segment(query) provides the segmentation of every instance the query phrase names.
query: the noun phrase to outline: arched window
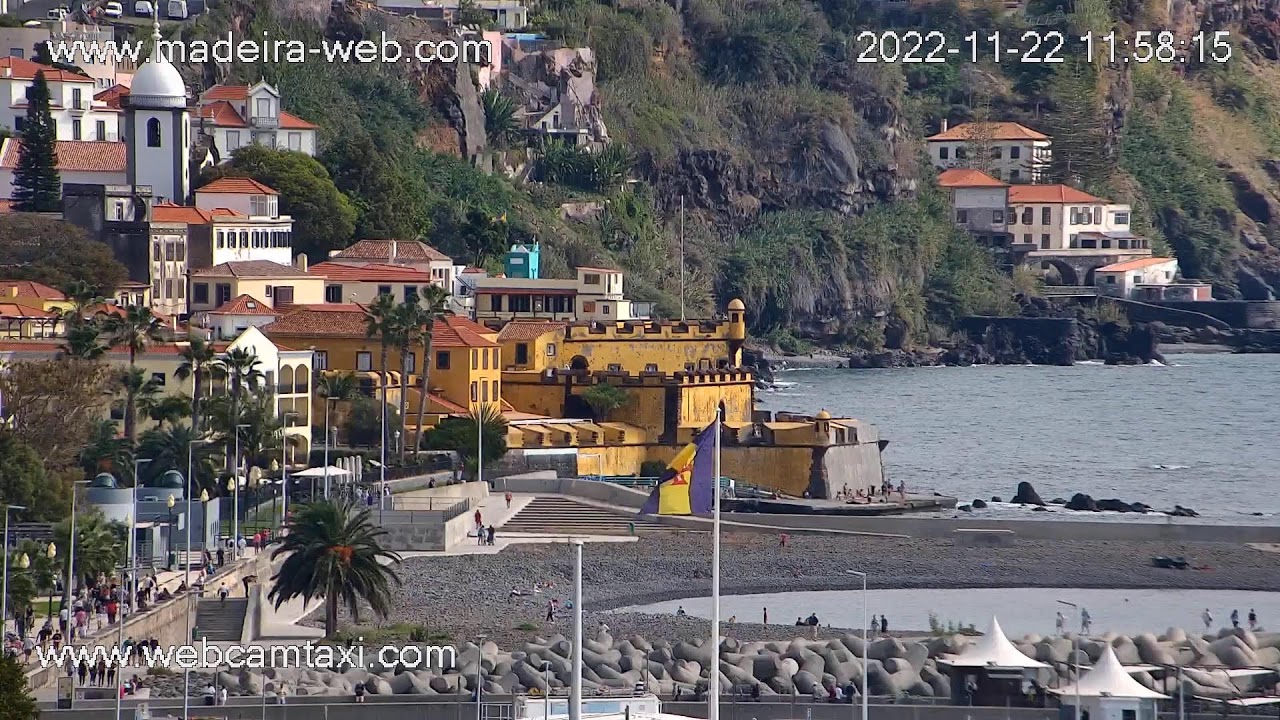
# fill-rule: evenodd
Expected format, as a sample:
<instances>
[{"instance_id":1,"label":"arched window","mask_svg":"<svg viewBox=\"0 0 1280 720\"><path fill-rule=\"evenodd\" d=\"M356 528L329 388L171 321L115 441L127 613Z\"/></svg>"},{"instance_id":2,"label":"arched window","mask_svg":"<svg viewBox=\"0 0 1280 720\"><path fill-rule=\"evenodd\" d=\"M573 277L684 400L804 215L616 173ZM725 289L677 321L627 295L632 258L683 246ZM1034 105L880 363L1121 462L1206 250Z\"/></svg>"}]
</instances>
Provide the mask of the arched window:
<instances>
[{"instance_id":1,"label":"arched window","mask_svg":"<svg viewBox=\"0 0 1280 720\"><path fill-rule=\"evenodd\" d=\"M155 118L150 118L147 122L147 143L148 147L161 147L161 124L159 119Z\"/></svg>"}]
</instances>

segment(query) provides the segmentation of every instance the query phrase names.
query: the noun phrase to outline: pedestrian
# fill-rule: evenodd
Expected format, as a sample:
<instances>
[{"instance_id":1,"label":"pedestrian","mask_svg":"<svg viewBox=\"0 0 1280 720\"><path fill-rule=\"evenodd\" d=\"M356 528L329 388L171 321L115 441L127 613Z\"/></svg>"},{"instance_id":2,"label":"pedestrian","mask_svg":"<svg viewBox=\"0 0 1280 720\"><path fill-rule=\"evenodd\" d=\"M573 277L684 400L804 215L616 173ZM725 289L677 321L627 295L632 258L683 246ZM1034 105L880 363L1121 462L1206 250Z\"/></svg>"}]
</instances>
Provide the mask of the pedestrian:
<instances>
[{"instance_id":1,"label":"pedestrian","mask_svg":"<svg viewBox=\"0 0 1280 720\"><path fill-rule=\"evenodd\" d=\"M1056 614L1056 634L1061 635L1065 635L1066 629L1066 619L1064 615L1060 610Z\"/></svg>"},{"instance_id":2,"label":"pedestrian","mask_svg":"<svg viewBox=\"0 0 1280 720\"><path fill-rule=\"evenodd\" d=\"M242 583L244 587L245 597L248 598L249 596L249 590L251 582L256 581L256 575L249 575L242 578Z\"/></svg>"},{"instance_id":3,"label":"pedestrian","mask_svg":"<svg viewBox=\"0 0 1280 720\"><path fill-rule=\"evenodd\" d=\"M548 599L546 621L550 622L554 621L555 617L554 618L555 608L554 599Z\"/></svg>"},{"instance_id":4,"label":"pedestrian","mask_svg":"<svg viewBox=\"0 0 1280 720\"><path fill-rule=\"evenodd\" d=\"M218 590L218 594L221 605L225 605L226 600L229 594L229 591L225 583L221 583Z\"/></svg>"},{"instance_id":5,"label":"pedestrian","mask_svg":"<svg viewBox=\"0 0 1280 720\"><path fill-rule=\"evenodd\" d=\"M278 705L285 705L288 692L286 684L281 683L276 694L276 701Z\"/></svg>"},{"instance_id":6,"label":"pedestrian","mask_svg":"<svg viewBox=\"0 0 1280 720\"><path fill-rule=\"evenodd\" d=\"M880 618L881 622L881 632L887 634L889 631L889 625L887 619L887 617L882 613Z\"/></svg>"},{"instance_id":7,"label":"pedestrian","mask_svg":"<svg viewBox=\"0 0 1280 720\"><path fill-rule=\"evenodd\" d=\"M217 563L218 567L223 567L225 564L225 551L221 546L217 550Z\"/></svg>"},{"instance_id":8,"label":"pedestrian","mask_svg":"<svg viewBox=\"0 0 1280 720\"><path fill-rule=\"evenodd\" d=\"M496 530L494 526L490 525L487 530L487 544L491 546L495 544L495 534Z\"/></svg>"},{"instance_id":9,"label":"pedestrian","mask_svg":"<svg viewBox=\"0 0 1280 720\"><path fill-rule=\"evenodd\" d=\"M1081 608L1080 616L1081 620L1081 634L1086 635L1091 631L1091 616L1086 608Z\"/></svg>"},{"instance_id":10,"label":"pedestrian","mask_svg":"<svg viewBox=\"0 0 1280 720\"><path fill-rule=\"evenodd\" d=\"M513 497L511 492L507 491L504 497L507 509L510 509Z\"/></svg>"},{"instance_id":11,"label":"pedestrian","mask_svg":"<svg viewBox=\"0 0 1280 720\"><path fill-rule=\"evenodd\" d=\"M84 686L85 685L89 670L86 660L82 658L78 665L77 672L79 680L79 685Z\"/></svg>"},{"instance_id":12,"label":"pedestrian","mask_svg":"<svg viewBox=\"0 0 1280 720\"><path fill-rule=\"evenodd\" d=\"M474 517L475 525L478 527L483 525L482 520L482 516L481 512L478 508L474 513Z\"/></svg>"},{"instance_id":13,"label":"pedestrian","mask_svg":"<svg viewBox=\"0 0 1280 720\"><path fill-rule=\"evenodd\" d=\"M96 683L100 685L105 685L107 681L107 677L108 671L105 659L99 658L97 665L95 677L96 677Z\"/></svg>"},{"instance_id":14,"label":"pedestrian","mask_svg":"<svg viewBox=\"0 0 1280 720\"><path fill-rule=\"evenodd\" d=\"M1239 614L1238 609L1233 609L1230 615L1230 620L1232 624L1233 628L1239 628Z\"/></svg>"},{"instance_id":15,"label":"pedestrian","mask_svg":"<svg viewBox=\"0 0 1280 720\"><path fill-rule=\"evenodd\" d=\"M768 615L768 611L767 607L763 607L763 625L769 625Z\"/></svg>"},{"instance_id":16,"label":"pedestrian","mask_svg":"<svg viewBox=\"0 0 1280 720\"><path fill-rule=\"evenodd\" d=\"M1248 616L1249 629L1253 631L1257 629L1257 616L1255 611L1252 607L1249 611Z\"/></svg>"},{"instance_id":17,"label":"pedestrian","mask_svg":"<svg viewBox=\"0 0 1280 720\"><path fill-rule=\"evenodd\" d=\"M115 684L117 668L116 668L115 664L109 664L106 669L106 680L105 684L108 686L114 686Z\"/></svg>"},{"instance_id":18,"label":"pedestrian","mask_svg":"<svg viewBox=\"0 0 1280 720\"><path fill-rule=\"evenodd\" d=\"M880 634L880 625L879 618L873 614L871 617L871 626L870 630L873 635L877 635Z\"/></svg>"},{"instance_id":19,"label":"pedestrian","mask_svg":"<svg viewBox=\"0 0 1280 720\"><path fill-rule=\"evenodd\" d=\"M359 682L354 686L355 702L363 704L366 690L364 682Z\"/></svg>"},{"instance_id":20,"label":"pedestrian","mask_svg":"<svg viewBox=\"0 0 1280 720\"><path fill-rule=\"evenodd\" d=\"M1211 629L1214 619L1212 614L1208 608L1205 608L1201 615L1202 620L1207 632Z\"/></svg>"}]
</instances>

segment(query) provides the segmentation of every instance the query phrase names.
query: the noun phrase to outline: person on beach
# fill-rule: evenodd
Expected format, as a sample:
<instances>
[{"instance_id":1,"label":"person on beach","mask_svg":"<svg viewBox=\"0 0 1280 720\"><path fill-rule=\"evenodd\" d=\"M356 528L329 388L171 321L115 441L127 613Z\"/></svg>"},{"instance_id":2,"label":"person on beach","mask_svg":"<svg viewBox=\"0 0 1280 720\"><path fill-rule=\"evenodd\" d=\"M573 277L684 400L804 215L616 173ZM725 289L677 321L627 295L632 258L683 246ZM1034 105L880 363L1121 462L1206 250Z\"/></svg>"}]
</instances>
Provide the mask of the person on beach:
<instances>
[{"instance_id":1,"label":"person on beach","mask_svg":"<svg viewBox=\"0 0 1280 720\"><path fill-rule=\"evenodd\" d=\"M880 627L879 618L872 614L870 624L871 622L870 633L878 635L880 632Z\"/></svg>"},{"instance_id":2,"label":"person on beach","mask_svg":"<svg viewBox=\"0 0 1280 720\"><path fill-rule=\"evenodd\" d=\"M1253 631L1257 629L1257 616L1255 611L1252 607L1248 614L1249 629Z\"/></svg>"},{"instance_id":3,"label":"person on beach","mask_svg":"<svg viewBox=\"0 0 1280 720\"><path fill-rule=\"evenodd\" d=\"M687 614L682 605L677 607L676 616L681 617L685 616Z\"/></svg>"},{"instance_id":4,"label":"person on beach","mask_svg":"<svg viewBox=\"0 0 1280 720\"><path fill-rule=\"evenodd\" d=\"M1239 614L1238 609L1233 609L1230 615L1230 620L1232 624L1233 628L1239 628Z\"/></svg>"},{"instance_id":5,"label":"person on beach","mask_svg":"<svg viewBox=\"0 0 1280 720\"><path fill-rule=\"evenodd\" d=\"M767 607L763 607L763 625L769 625L768 616L768 612Z\"/></svg>"},{"instance_id":6,"label":"person on beach","mask_svg":"<svg viewBox=\"0 0 1280 720\"><path fill-rule=\"evenodd\" d=\"M1082 607L1080 612L1081 622L1081 634L1086 635L1091 631L1091 617L1087 609Z\"/></svg>"},{"instance_id":7,"label":"person on beach","mask_svg":"<svg viewBox=\"0 0 1280 720\"><path fill-rule=\"evenodd\" d=\"M880 617L881 632L887 634L889 631L889 624L886 617L883 613Z\"/></svg>"},{"instance_id":8,"label":"person on beach","mask_svg":"<svg viewBox=\"0 0 1280 720\"><path fill-rule=\"evenodd\" d=\"M1206 607L1202 613L1201 618L1204 624L1206 631L1212 628L1213 620L1213 616L1209 609Z\"/></svg>"},{"instance_id":9,"label":"person on beach","mask_svg":"<svg viewBox=\"0 0 1280 720\"><path fill-rule=\"evenodd\" d=\"M1066 631L1066 619L1064 615L1060 610L1056 614L1056 633L1059 635L1065 635Z\"/></svg>"},{"instance_id":10,"label":"person on beach","mask_svg":"<svg viewBox=\"0 0 1280 720\"><path fill-rule=\"evenodd\" d=\"M550 622L554 621L555 607L555 602L553 598L548 600L547 608L546 621Z\"/></svg>"}]
</instances>

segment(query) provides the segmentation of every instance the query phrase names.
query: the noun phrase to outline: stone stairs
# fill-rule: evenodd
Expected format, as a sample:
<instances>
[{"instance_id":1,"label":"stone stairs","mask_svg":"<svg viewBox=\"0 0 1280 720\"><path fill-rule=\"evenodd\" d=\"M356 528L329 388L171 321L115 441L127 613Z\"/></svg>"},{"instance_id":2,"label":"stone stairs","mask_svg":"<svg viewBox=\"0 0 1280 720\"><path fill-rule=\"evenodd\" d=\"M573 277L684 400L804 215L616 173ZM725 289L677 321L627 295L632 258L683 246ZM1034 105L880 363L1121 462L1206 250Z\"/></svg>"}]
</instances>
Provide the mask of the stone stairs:
<instances>
[{"instance_id":1,"label":"stone stairs","mask_svg":"<svg viewBox=\"0 0 1280 720\"><path fill-rule=\"evenodd\" d=\"M216 598L212 599L203 599L199 601L195 624L198 629L197 639L205 639L209 641L240 642L243 628L246 619L248 600L244 598L228 598L224 603Z\"/></svg>"},{"instance_id":2,"label":"stone stairs","mask_svg":"<svg viewBox=\"0 0 1280 720\"><path fill-rule=\"evenodd\" d=\"M670 532L676 528L661 524L645 516L589 505L570 498L557 496L537 496L502 525L499 534L512 533L522 533L548 535L629 535L633 523L635 533Z\"/></svg>"}]
</instances>

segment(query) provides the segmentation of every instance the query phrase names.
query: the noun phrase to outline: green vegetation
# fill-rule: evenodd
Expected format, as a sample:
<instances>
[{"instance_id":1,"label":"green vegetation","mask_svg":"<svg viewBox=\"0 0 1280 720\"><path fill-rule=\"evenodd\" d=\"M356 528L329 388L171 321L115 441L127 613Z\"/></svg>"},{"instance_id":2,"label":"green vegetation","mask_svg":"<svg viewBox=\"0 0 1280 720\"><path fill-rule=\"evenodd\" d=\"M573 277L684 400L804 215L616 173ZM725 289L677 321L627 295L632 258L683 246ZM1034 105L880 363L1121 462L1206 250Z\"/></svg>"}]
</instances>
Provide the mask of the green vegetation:
<instances>
[{"instance_id":1,"label":"green vegetation","mask_svg":"<svg viewBox=\"0 0 1280 720\"><path fill-rule=\"evenodd\" d=\"M51 97L50 89L43 72L37 72L27 98L27 107L21 134L22 143L13 179L13 198L15 202L15 209L21 212L58 212L61 208L61 179L57 169L56 146L57 129L50 110Z\"/></svg>"},{"instance_id":2,"label":"green vegetation","mask_svg":"<svg viewBox=\"0 0 1280 720\"><path fill-rule=\"evenodd\" d=\"M626 404L628 396L624 391L612 385L601 383L592 386L583 392L581 397L591 410L594 421L605 421L610 413Z\"/></svg>"},{"instance_id":3,"label":"green vegetation","mask_svg":"<svg viewBox=\"0 0 1280 720\"><path fill-rule=\"evenodd\" d=\"M474 474L477 467L478 440L482 437L484 465L488 466L502 458L507 452L506 434L507 424L500 408L492 404L484 404L469 413L467 417L452 417L444 420L437 426L425 434L424 441L426 448L432 450L449 450L458 453L464 465Z\"/></svg>"},{"instance_id":4,"label":"green vegetation","mask_svg":"<svg viewBox=\"0 0 1280 720\"><path fill-rule=\"evenodd\" d=\"M7 654L0 658L0 696L6 699L0 706L0 720L38 720L40 713L27 682L24 669L18 661Z\"/></svg>"}]
</instances>

